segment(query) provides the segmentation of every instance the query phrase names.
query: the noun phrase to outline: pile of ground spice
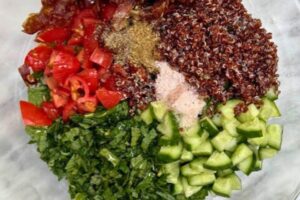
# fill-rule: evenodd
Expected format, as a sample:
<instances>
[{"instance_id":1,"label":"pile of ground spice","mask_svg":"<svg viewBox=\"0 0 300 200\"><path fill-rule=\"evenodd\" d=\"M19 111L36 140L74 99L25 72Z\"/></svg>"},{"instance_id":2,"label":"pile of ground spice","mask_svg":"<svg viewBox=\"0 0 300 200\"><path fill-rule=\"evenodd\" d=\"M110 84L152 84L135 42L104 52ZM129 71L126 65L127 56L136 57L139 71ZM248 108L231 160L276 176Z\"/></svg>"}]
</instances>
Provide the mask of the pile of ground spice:
<instances>
[{"instance_id":1,"label":"pile of ground spice","mask_svg":"<svg viewBox=\"0 0 300 200\"><path fill-rule=\"evenodd\" d=\"M258 102L261 96L263 96L270 87L278 88L277 62L278 62L276 45L271 40L271 34L266 32L262 27L260 20L253 19L247 12L240 0L203 0L197 1L190 5L176 4L171 6L163 18L159 19L156 29L160 33L161 41L159 48L162 57L174 68L183 74L188 82L197 89L200 95L212 99L213 102L224 102L229 99L234 98L239 98L248 103L254 102Z\"/></svg>"},{"instance_id":2,"label":"pile of ground spice","mask_svg":"<svg viewBox=\"0 0 300 200\"><path fill-rule=\"evenodd\" d=\"M146 22L137 21L130 25L125 29L118 32L114 31L104 34L104 37L103 37L105 45L112 50L115 54L115 62L121 64L130 63L136 66L142 66L146 67L149 71L153 72L156 69L154 64L155 60L155 52L157 43L159 39L158 35L153 31L153 27Z\"/></svg>"}]
</instances>

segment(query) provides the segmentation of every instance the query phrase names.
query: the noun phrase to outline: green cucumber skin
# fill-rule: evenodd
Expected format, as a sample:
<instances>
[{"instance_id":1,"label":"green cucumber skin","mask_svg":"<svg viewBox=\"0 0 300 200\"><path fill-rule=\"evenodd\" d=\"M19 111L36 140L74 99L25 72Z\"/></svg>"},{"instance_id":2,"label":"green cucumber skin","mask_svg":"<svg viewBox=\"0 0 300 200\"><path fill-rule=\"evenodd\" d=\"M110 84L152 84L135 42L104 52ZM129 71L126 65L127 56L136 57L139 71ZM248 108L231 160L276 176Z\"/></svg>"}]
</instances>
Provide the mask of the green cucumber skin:
<instances>
[{"instance_id":1,"label":"green cucumber skin","mask_svg":"<svg viewBox=\"0 0 300 200\"><path fill-rule=\"evenodd\" d=\"M210 135L211 136L212 136L216 135L219 131L218 127L214 124L212 120L207 117L203 118L200 122L201 127L207 131Z\"/></svg>"}]
</instances>

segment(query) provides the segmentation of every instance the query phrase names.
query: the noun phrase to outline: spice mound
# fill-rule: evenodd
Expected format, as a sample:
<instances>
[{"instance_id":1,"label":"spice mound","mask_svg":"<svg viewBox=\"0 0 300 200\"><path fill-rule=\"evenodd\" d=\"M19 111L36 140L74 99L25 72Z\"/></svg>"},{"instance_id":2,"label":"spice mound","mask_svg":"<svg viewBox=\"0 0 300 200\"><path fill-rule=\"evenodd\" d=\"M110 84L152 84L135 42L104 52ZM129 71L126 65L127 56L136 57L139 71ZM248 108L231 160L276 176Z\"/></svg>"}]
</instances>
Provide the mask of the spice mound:
<instances>
[{"instance_id":1,"label":"spice mound","mask_svg":"<svg viewBox=\"0 0 300 200\"><path fill-rule=\"evenodd\" d=\"M170 65L183 74L188 82L203 96L215 103L220 102L225 102L229 99L235 98L239 98L243 100L247 103L257 102L267 91L271 87L278 88L277 71L277 65L278 61L276 45L271 41L271 34L266 32L262 27L260 20L253 19L247 12L240 0L230 0L226 1L212 0L202 0L195 2L192 6L180 5L172 5L168 12L159 21L156 27L160 34L161 40L159 48L162 57L170 63Z\"/></svg>"},{"instance_id":2,"label":"spice mound","mask_svg":"<svg viewBox=\"0 0 300 200\"><path fill-rule=\"evenodd\" d=\"M155 71L156 68L154 64L155 49L156 45L159 40L158 35L153 31L153 27L149 24L145 22L133 22L133 25L130 25L123 30L117 32L115 31L104 34L104 41L106 46L114 51L115 57L117 63L122 64L129 62L137 66L142 66L146 67L150 71Z\"/></svg>"}]
</instances>

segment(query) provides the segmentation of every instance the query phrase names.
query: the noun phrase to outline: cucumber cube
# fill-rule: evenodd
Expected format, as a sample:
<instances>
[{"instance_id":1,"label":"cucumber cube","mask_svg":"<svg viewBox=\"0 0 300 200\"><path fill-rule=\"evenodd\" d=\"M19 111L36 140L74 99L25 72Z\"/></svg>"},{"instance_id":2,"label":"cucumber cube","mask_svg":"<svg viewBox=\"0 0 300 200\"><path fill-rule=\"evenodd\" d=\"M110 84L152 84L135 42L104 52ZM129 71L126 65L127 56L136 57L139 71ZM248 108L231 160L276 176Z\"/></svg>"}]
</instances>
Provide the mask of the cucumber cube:
<instances>
[{"instance_id":1,"label":"cucumber cube","mask_svg":"<svg viewBox=\"0 0 300 200\"><path fill-rule=\"evenodd\" d=\"M216 178L214 174L213 173L209 173L205 172L207 173L202 173L198 175L191 176L187 178L188 180L189 185L194 186L203 186L212 184L215 180Z\"/></svg>"},{"instance_id":2,"label":"cucumber cube","mask_svg":"<svg viewBox=\"0 0 300 200\"><path fill-rule=\"evenodd\" d=\"M257 108L254 104L250 104L247 108L249 109L245 112L240 114L237 118L240 122L244 123L245 122L254 120L259 114L259 110Z\"/></svg>"},{"instance_id":3,"label":"cucumber cube","mask_svg":"<svg viewBox=\"0 0 300 200\"><path fill-rule=\"evenodd\" d=\"M275 149L280 150L281 148L282 139L282 135L283 129L281 125L276 124L272 124L267 126L268 143L268 145L271 147Z\"/></svg>"},{"instance_id":4,"label":"cucumber cube","mask_svg":"<svg viewBox=\"0 0 300 200\"><path fill-rule=\"evenodd\" d=\"M254 120L246 122L238 126L237 127L237 132L242 135L248 138L252 138L261 137L262 135L262 129L260 121L258 118L255 118Z\"/></svg>"},{"instance_id":5,"label":"cucumber cube","mask_svg":"<svg viewBox=\"0 0 300 200\"><path fill-rule=\"evenodd\" d=\"M245 144L240 144L234 152L231 158L233 165L236 165L240 163L249 157L253 154L253 151Z\"/></svg>"}]
</instances>

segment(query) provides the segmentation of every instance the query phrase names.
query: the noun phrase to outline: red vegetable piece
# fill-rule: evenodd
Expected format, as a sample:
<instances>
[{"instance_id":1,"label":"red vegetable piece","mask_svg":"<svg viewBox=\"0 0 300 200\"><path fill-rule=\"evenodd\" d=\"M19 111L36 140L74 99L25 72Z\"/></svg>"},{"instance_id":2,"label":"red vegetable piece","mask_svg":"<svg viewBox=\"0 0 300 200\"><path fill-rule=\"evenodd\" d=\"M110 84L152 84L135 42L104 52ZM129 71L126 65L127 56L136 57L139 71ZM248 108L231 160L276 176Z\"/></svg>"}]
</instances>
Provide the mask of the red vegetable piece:
<instances>
[{"instance_id":1,"label":"red vegetable piece","mask_svg":"<svg viewBox=\"0 0 300 200\"><path fill-rule=\"evenodd\" d=\"M108 21L112 19L117 9L117 5L113 3L110 3L108 4L103 7L102 14L102 18L107 21Z\"/></svg>"},{"instance_id":2,"label":"red vegetable piece","mask_svg":"<svg viewBox=\"0 0 300 200\"><path fill-rule=\"evenodd\" d=\"M52 49L49 47L42 45L31 50L27 55L25 59L25 64L30 67L31 67L34 72L39 72L44 70L48 62L52 52Z\"/></svg>"},{"instance_id":3,"label":"red vegetable piece","mask_svg":"<svg viewBox=\"0 0 300 200\"><path fill-rule=\"evenodd\" d=\"M68 103L70 95L69 91L65 90L67 89L61 88L56 88L51 91L51 95L55 106L56 108L60 108L64 106Z\"/></svg>"},{"instance_id":4,"label":"red vegetable piece","mask_svg":"<svg viewBox=\"0 0 300 200\"><path fill-rule=\"evenodd\" d=\"M122 96L119 92L113 91L108 90L104 88L100 88L102 89L98 89L96 93L98 99L106 109L110 109L114 107L121 101L122 97Z\"/></svg>"},{"instance_id":5,"label":"red vegetable piece","mask_svg":"<svg viewBox=\"0 0 300 200\"><path fill-rule=\"evenodd\" d=\"M79 73L78 72L78 76L84 79L89 87L90 91L91 92L95 92L97 90L99 81L98 77L98 73L96 69L85 69Z\"/></svg>"},{"instance_id":6,"label":"red vegetable piece","mask_svg":"<svg viewBox=\"0 0 300 200\"><path fill-rule=\"evenodd\" d=\"M80 62L81 63L81 67L84 69L88 69L93 67L93 63L89 60L90 56L90 54L83 49L78 53L77 58Z\"/></svg>"},{"instance_id":7,"label":"red vegetable piece","mask_svg":"<svg viewBox=\"0 0 300 200\"><path fill-rule=\"evenodd\" d=\"M83 42L83 36L78 33L73 33L71 37L68 42L68 45L81 45Z\"/></svg>"},{"instance_id":8,"label":"red vegetable piece","mask_svg":"<svg viewBox=\"0 0 300 200\"><path fill-rule=\"evenodd\" d=\"M54 79L58 81L60 83L64 83L68 77L76 73L80 70L80 63L75 56L72 55L63 51L54 51L51 56L50 61L50 66L51 64L53 69L52 71Z\"/></svg>"},{"instance_id":9,"label":"red vegetable piece","mask_svg":"<svg viewBox=\"0 0 300 200\"><path fill-rule=\"evenodd\" d=\"M103 85L107 90L117 91L116 90L116 82L115 77L111 76L108 78L107 78Z\"/></svg>"},{"instance_id":10,"label":"red vegetable piece","mask_svg":"<svg viewBox=\"0 0 300 200\"><path fill-rule=\"evenodd\" d=\"M50 89L52 90L58 87L58 83L57 82L53 77L49 76L44 76L44 80L47 85L49 88Z\"/></svg>"},{"instance_id":11,"label":"red vegetable piece","mask_svg":"<svg viewBox=\"0 0 300 200\"><path fill-rule=\"evenodd\" d=\"M73 31L80 34L81 35L83 35L83 26L82 19L85 18L96 18L96 16L93 10L91 9L85 9L81 11L80 12L75 18L74 17L72 28Z\"/></svg>"},{"instance_id":12,"label":"red vegetable piece","mask_svg":"<svg viewBox=\"0 0 300 200\"><path fill-rule=\"evenodd\" d=\"M68 121L71 116L75 114L76 114L77 110L77 107L76 102L72 101L71 101L67 103L63 109L63 112L62 117L64 121Z\"/></svg>"},{"instance_id":13,"label":"red vegetable piece","mask_svg":"<svg viewBox=\"0 0 300 200\"><path fill-rule=\"evenodd\" d=\"M90 58L90 61L97 64L106 69L108 69L111 65L113 61L113 58L112 53L105 49L101 48L96 48L92 54Z\"/></svg>"},{"instance_id":14,"label":"red vegetable piece","mask_svg":"<svg viewBox=\"0 0 300 200\"><path fill-rule=\"evenodd\" d=\"M78 76L74 75L75 76L70 77L66 82L65 86L70 89L71 93L72 100L76 101L77 100L81 97L85 97L89 95L90 93L89 87L86 81L82 78Z\"/></svg>"},{"instance_id":15,"label":"red vegetable piece","mask_svg":"<svg viewBox=\"0 0 300 200\"><path fill-rule=\"evenodd\" d=\"M50 102L43 102L41 108L42 106L43 111L47 114L48 118L51 118L49 119L54 120L58 118L61 114L59 110L59 109L56 108L54 104L55 103L48 101Z\"/></svg>"},{"instance_id":16,"label":"red vegetable piece","mask_svg":"<svg viewBox=\"0 0 300 200\"><path fill-rule=\"evenodd\" d=\"M20 101L20 105L22 116L23 121L25 125L36 126L48 126L52 124L52 120L48 118L48 117L44 111L40 108L28 102L24 101Z\"/></svg>"},{"instance_id":17,"label":"red vegetable piece","mask_svg":"<svg viewBox=\"0 0 300 200\"><path fill-rule=\"evenodd\" d=\"M71 32L68 28L62 27L58 27L56 28L49 28L45 30L44 30L38 34L36 40L39 42L47 42L45 43L54 42L62 42L66 40L70 37L71 33Z\"/></svg>"},{"instance_id":18,"label":"red vegetable piece","mask_svg":"<svg viewBox=\"0 0 300 200\"><path fill-rule=\"evenodd\" d=\"M88 19L88 18L83 20L84 26L84 36L83 45L85 50L87 54L91 54L98 46L98 42L94 35L96 30L97 24L98 26L99 21L94 19Z\"/></svg>"},{"instance_id":19,"label":"red vegetable piece","mask_svg":"<svg viewBox=\"0 0 300 200\"><path fill-rule=\"evenodd\" d=\"M75 47L76 48L74 45L57 45L55 49L55 50L60 51L64 51L62 52L68 53L74 55L76 55Z\"/></svg>"},{"instance_id":20,"label":"red vegetable piece","mask_svg":"<svg viewBox=\"0 0 300 200\"><path fill-rule=\"evenodd\" d=\"M77 104L79 111L84 112L95 112L95 111L97 107L97 98L93 96L94 97L82 97L77 100Z\"/></svg>"}]
</instances>

